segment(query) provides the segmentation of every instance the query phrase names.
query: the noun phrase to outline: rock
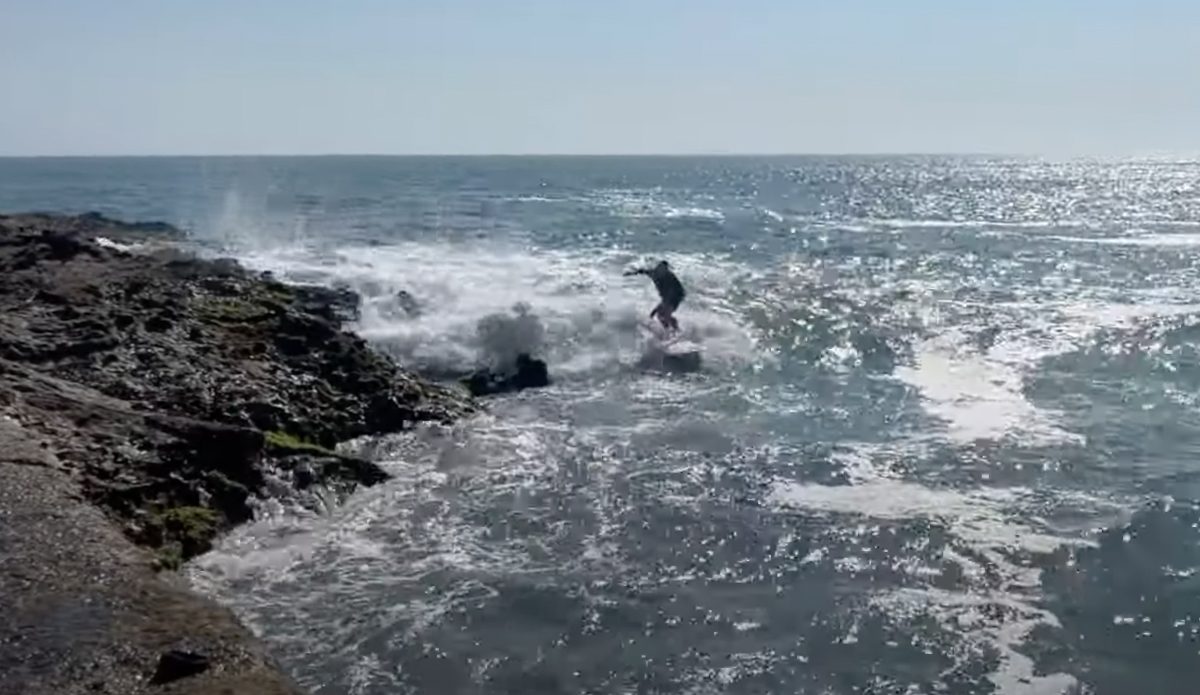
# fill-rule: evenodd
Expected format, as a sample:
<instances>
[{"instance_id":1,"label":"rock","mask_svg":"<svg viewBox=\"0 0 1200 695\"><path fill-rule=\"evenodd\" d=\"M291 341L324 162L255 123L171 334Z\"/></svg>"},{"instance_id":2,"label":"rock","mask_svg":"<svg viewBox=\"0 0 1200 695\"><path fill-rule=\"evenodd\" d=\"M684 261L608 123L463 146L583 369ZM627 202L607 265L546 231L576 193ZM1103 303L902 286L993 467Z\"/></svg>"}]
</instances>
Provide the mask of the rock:
<instances>
[{"instance_id":1,"label":"rock","mask_svg":"<svg viewBox=\"0 0 1200 695\"><path fill-rule=\"evenodd\" d=\"M341 496L388 478L377 464L332 450L346 440L397 431L422 421L449 422L478 410L477 401L409 373L343 327L357 316L359 297L350 289L287 285L244 269L234 259L199 259L178 245L186 235L167 224L127 224L91 212L80 216L33 214L0 217L0 534L0 692L66 695L84 692L143 692L150 667L163 692L300 692L268 662L230 612L156 573L209 550L221 533L252 518L256 500L273 495L320 486ZM537 382L536 365L528 364L506 380L514 388Z\"/></svg>"},{"instance_id":2,"label":"rock","mask_svg":"<svg viewBox=\"0 0 1200 695\"><path fill-rule=\"evenodd\" d=\"M318 482L317 472L309 462L298 462L293 469L293 477L296 488L300 490L305 490Z\"/></svg>"},{"instance_id":3,"label":"rock","mask_svg":"<svg viewBox=\"0 0 1200 695\"><path fill-rule=\"evenodd\" d=\"M163 684L205 672L211 667L210 659L203 655L181 650L170 650L161 655L155 672L151 680L151 684Z\"/></svg>"},{"instance_id":4,"label":"rock","mask_svg":"<svg viewBox=\"0 0 1200 695\"><path fill-rule=\"evenodd\" d=\"M300 487L319 483L348 490L387 478L375 464L333 455L336 444L362 436L398 431L421 421L448 422L478 409L476 404L452 390L419 380L342 327L356 316L361 298L348 287L292 286L244 269L233 259L204 260L173 246L135 255L95 243L96 234L128 244L183 236L164 225L128 225L96 215L73 216L0 216L0 402L10 401L40 433L61 444L55 462L77 475L85 495L113 514L134 541L178 554L181 561L205 549L217 534L250 518L254 498L268 494L265 471L295 453L266 445L270 434L283 434L319 448L308 463L313 473L293 476Z\"/></svg>"},{"instance_id":5,"label":"rock","mask_svg":"<svg viewBox=\"0 0 1200 695\"><path fill-rule=\"evenodd\" d=\"M296 285L289 288L294 298L294 306L301 311L313 314L330 322L337 323L358 321L360 314L361 297L352 289L345 285L329 288L313 285Z\"/></svg>"},{"instance_id":6,"label":"rock","mask_svg":"<svg viewBox=\"0 0 1200 695\"><path fill-rule=\"evenodd\" d=\"M972 341L976 347L981 352L986 353L995 345L996 341L1003 331L1002 327L994 326L990 326L980 331L979 331L972 336Z\"/></svg>"},{"instance_id":7,"label":"rock","mask_svg":"<svg viewBox=\"0 0 1200 695\"><path fill-rule=\"evenodd\" d=\"M551 384L546 363L542 360L533 358L524 352L517 356L512 370L498 373L489 368L483 368L462 380L473 396L492 395L547 386Z\"/></svg>"},{"instance_id":8,"label":"rock","mask_svg":"<svg viewBox=\"0 0 1200 695\"><path fill-rule=\"evenodd\" d=\"M315 448L304 453L296 453L275 459L276 463L286 470L291 470L297 489L303 490L316 485L338 487L345 491L345 487L340 481L355 480L374 484L385 481L388 477L375 463L357 457L345 456L329 451L322 451Z\"/></svg>"},{"instance_id":9,"label":"rock","mask_svg":"<svg viewBox=\"0 0 1200 695\"><path fill-rule=\"evenodd\" d=\"M163 222L126 222L109 218L98 212L87 212L75 216L40 213L32 213L16 215L0 215L0 226L12 228L35 228L56 232L65 232L91 239L102 237L118 243L171 242L181 242L187 237L183 231Z\"/></svg>"},{"instance_id":10,"label":"rock","mask_svg":"<svg viewBox=\"0 0 1200 695\"><path fill-rule=\"evenodd\" d=\"M0 462L0 618L0 693L31 695L132 695L136 693L253 693L265 695L300 695L303 691L278 668L254 636L226 607L196 593L176 577L152 572L149 552L135 547L98 507L80 499L77 485L68 469ZM148 684L165 650L180 648L209 657L213 667L201 674L156 687ZM59 448L59 442L22 425L26 449Z\"/></svg>"},{"instance_id":11,"label":"rock","mask_svg":"<svg viewBox=\"0 0 1200 695\"><path fill-rule=\"evenodd\" d=\"M397 304L404 312L408 316L414 318L420 316L422 312L419 304L415 298L410 293L405 290L401 290L396 293L395 299Z\"/></svg>"}]
</instances>

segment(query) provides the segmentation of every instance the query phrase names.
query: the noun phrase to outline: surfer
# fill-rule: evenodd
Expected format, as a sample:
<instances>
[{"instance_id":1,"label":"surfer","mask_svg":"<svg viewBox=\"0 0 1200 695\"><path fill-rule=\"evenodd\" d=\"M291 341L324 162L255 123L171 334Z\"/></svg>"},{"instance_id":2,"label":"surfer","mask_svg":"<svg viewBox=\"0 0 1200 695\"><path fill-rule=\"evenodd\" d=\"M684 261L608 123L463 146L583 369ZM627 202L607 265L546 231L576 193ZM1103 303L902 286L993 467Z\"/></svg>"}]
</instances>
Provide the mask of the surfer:
<instances>
[{"instance_id":1,"label":"surfer","mask_svg":"<svg viewBox=\"0 0 1200 695\"><path fill-rule=\"evenodd\" d=\"M651 278L660 297L660 302L650 313L650 318L656 318L670 332L679 332L679 324L674 314L686 295L683 285L671 270L667 261L663 260L651 268L642 268L626 271L623 276L631 276L641 274L647 275Z\"/></svg>"}]
</instances>

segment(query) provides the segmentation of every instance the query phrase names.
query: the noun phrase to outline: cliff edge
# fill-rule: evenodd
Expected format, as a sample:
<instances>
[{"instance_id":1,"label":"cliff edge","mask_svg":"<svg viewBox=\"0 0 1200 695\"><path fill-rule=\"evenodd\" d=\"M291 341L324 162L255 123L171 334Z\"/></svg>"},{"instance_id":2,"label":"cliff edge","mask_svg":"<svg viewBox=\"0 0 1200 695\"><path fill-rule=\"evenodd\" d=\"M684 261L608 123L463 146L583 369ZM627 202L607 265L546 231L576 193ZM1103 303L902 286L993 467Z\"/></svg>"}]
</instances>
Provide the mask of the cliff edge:
<instances>
[{"instance_id":1,"label":"cliff edge","mask_svg":"<svg viewBox=\"0 0 1200 695\"><path fill-rule=\"evenodd\" d=\"M299 693L229 611L191 592L171 569L210 548L217 535L251 518L255 499L320 490L337 495L386 480L386 473L371 462L338 454L335 445L357 437L400 431L420 421L450 422L478 409L468 395L412 376L342 326L357 311L358 297L343 290L283 284L226 259L201 259L180 249L185 234L162 223L126 223L93 214L74 216L31 214L0 217L0 693Z\"/></svg>"}]
</instances>

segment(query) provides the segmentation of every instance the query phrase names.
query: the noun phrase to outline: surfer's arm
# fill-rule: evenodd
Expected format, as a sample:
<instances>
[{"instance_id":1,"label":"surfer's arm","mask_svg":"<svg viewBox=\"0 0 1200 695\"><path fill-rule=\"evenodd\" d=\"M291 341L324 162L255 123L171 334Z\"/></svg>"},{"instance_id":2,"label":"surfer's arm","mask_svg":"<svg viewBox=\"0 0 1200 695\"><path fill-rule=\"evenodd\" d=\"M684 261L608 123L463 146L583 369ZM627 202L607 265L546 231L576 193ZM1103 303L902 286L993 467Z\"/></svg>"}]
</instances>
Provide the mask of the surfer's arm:
<instances>
[{"instance_id":1,"label":"surfer's arm","mask_svg":"<svg viewBox=\"0 0 1200 695\"><path fill-rule=\"evenodd\" d=\"M646 268L638 268L626 271L622 274L625 276L644 275L649 275L651 271Z\"/></svg>"}]
</instances>

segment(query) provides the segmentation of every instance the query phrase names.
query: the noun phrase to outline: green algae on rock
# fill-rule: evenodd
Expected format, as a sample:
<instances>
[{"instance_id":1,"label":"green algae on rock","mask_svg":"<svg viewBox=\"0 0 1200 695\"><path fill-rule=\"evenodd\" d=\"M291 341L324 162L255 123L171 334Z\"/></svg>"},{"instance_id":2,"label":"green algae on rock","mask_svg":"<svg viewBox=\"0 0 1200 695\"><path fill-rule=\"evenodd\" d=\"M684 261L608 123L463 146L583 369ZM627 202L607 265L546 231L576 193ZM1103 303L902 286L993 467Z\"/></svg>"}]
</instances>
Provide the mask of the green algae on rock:
<instances>
[{"instance_id":1,"label":"green algae on rock","mask_svg":"<svg viewBox=\"0 0 1200 695\"><path fill-rule=\"evenodd\" d=\"M331 450L321 445L306 441L294 435L285 432L272 430L265 433L266 445L274 450L286 452L304 452L326 454L334 454Z\"/></svg>"}]
</instances>

